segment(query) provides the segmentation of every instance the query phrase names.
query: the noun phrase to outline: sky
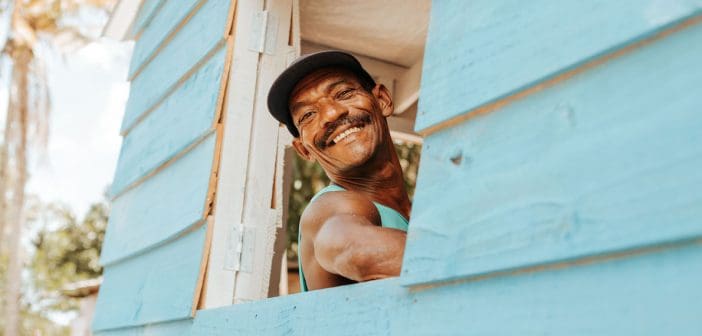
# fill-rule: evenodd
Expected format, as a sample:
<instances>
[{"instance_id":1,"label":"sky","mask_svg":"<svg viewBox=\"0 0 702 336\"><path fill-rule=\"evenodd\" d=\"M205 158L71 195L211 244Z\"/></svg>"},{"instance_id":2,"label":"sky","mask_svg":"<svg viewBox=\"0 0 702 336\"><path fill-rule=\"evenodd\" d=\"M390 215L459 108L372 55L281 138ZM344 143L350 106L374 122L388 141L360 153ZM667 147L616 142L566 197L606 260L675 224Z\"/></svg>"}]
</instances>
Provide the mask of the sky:
<instances>
[{"instance_id":1,"label":"sky","mask_svg":"<svg viewBox=\"0 0 702 336\"><path fill-rule=\"evenodd\" d=\"M121 143L119 129L129 89L126 79L127 68L131 51L131 43L126 43L103 39L61 57L47 57L47 69L52 101L52 106L47 160L40 160L33 165L27 191L39 197L42 201L67 204L80 218L84 214L92 203L102 200L105 189L113 178Z\"/></svg>"},{"instance_id":2,"label":"sky","mask_svg":"<svg viewBox=\"0 0 702 336\"><path fill-rule=\"evenodd\" d=\"M104 38L63 54L44 52L52 104L48 148L42 160L32 160L27 192L38 197L43 202L67 205L81 219L91 204L103 200L103 194L113 177L121 143L119 129L129 89L126 75L133 43L116 41ZM3 125L7 107L7 76L10 72L5 68L0 74L0 125Z\"/></svg>"}]
</instances>

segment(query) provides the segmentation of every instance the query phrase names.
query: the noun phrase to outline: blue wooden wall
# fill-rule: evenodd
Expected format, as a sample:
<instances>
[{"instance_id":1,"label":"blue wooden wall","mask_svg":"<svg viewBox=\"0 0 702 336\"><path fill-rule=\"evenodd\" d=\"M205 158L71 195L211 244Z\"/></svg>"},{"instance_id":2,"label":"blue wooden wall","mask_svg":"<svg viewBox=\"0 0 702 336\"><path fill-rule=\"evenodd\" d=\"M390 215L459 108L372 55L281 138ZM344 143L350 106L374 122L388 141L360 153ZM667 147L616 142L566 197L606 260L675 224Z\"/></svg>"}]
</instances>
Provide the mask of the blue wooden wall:
<instances>
[{"instance_id":1,"label":"blue wooden wall","mask_svg":"<svg viewBox=\"0 0 702 336\"><path fill-rule=\"evenodd\" d=\"M595 0L589 1L443 0L434 2L425 56L417 128L426 135L401 277L196 312L190 319L180 289L192 296L190 279L165 284L175 273L165 254L190 266L199 255L187 251L208 237L197 225L182 224L165 234L158 223L134 235L141 238L120 243L114 231L132 224L110 224L105 251L112 245L117 250L105 259L114 263L107 267L95 325L105 335L155 334L239 335L488 335L702 335L702 172L702 65L702 0ZM126 170L131 175L114 192L122 197L149 198L149 179L156 180L161 172L149 176L150 166L169 159L155 139L152 148L133 152L156 153L153 159L140 159L138 154ZM158 111L138 105L157 98L135 98L135 112L125 117L127 138ZM135 281L124 275L154 267L166 273L149 272ZM205 148L210 138L204 132L195 141ZM136 78L153 73L146 64ZM176 176L178 163L166 167ZM208 152L195 146L189 153ZM152 162L138 169L135 162ZM122 305L108 311L107 304ZM204 218L183 216L200 222ZM119 323L106 314L120 317Z\"/></svg>"},{"instance_id":2,"label":"blue wooden wall","mask_svg":"<svg viewBox=\"0 0 702 336\"><path fill-rule=\"evenodd\" d=\"M104 268L104 279L99 293L93 327L97 334L138 331L150 324L191 318L199 302L212 231L211 216L222 131L220 120L232 49L230 33L235 2L227 0L207 0L193 1L171 0L153 1L145 0L133 26L133 32L137 37L130 69L131 88L122 126L123 142L111 191L112 208L100 260Z\"/></svg>"}]
</instances>

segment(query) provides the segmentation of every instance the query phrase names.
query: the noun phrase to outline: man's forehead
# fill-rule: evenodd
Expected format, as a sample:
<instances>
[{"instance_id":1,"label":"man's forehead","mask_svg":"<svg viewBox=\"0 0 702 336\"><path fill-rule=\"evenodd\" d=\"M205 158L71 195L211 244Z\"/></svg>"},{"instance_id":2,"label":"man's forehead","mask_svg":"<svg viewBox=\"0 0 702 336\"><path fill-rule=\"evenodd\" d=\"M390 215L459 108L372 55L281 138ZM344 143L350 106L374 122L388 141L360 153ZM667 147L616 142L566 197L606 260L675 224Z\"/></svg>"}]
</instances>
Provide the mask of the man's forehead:
<instances>
[{"instance_id":1,"label":"man's forehead","mask_svg":"<svg viewBox=\"0 0 702 336\"><path fill-rule=\"evenodd\" d=\"M360 82L357 76L350 70L343 68L323 68L314 71L304 77L294 86L290 96L290 103L298 96L307 92L313 89L323 89L332 84L341 80L357 84Z\"/></svg>"}]
</instances>

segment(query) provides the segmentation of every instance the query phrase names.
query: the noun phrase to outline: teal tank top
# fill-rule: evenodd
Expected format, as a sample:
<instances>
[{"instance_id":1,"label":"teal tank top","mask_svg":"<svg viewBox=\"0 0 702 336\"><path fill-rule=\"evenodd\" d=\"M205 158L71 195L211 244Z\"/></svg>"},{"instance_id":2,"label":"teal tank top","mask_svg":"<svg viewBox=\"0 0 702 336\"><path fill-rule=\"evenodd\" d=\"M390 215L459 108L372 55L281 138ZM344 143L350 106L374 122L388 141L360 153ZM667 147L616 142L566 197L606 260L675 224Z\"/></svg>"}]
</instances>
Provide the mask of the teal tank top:
<instances>
[{"instance_id":1,"label":"teal tank top","mask_svg":"<svg viewBox=\"0 0 702 336\"><path fill-rule=\"evenodd\" d=\"M382 227L397 229L407 232L408 228L408 221L399 213L395 210L391 208L375 202L373 202L379 213ZM300 285L301 291L304 292L308 291L301 260L301 238L301 230L298 230L298 261ZM331 184L324 188L314 195L310 202L310 203L317 199L321 195L327 192L336 191L345 191L345 189L335 184Z\"/></svg>"}]
</instances>

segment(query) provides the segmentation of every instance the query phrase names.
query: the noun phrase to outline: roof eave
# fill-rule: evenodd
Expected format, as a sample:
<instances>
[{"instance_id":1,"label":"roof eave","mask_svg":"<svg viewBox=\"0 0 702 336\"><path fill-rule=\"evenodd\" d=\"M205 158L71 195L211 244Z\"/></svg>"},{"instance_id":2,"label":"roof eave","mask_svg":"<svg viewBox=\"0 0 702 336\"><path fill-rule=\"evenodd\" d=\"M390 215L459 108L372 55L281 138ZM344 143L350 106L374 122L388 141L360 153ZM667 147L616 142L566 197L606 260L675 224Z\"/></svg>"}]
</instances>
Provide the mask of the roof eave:
<instances>
[{"instance_id":1,"label":"roof eave","mask_svg":"<svg viewBox=\"0 0 702 336\"><path fill-rule=\"evenodd\" d=\"M119 0L115 6L112 12L108 22L103 30L102 35L103 36L119 40L128 40L133 38L130 34L131 27L137 15L139 9L143 0Z\"/></svg>"}]
</instances>

